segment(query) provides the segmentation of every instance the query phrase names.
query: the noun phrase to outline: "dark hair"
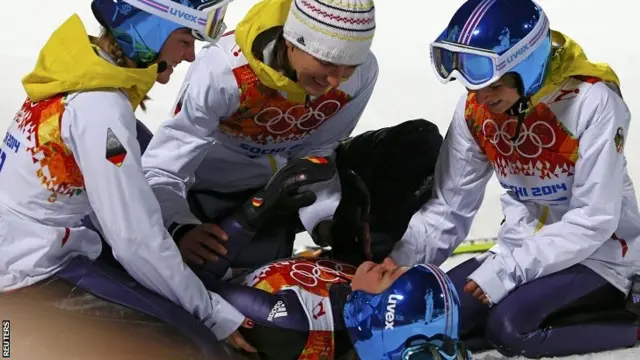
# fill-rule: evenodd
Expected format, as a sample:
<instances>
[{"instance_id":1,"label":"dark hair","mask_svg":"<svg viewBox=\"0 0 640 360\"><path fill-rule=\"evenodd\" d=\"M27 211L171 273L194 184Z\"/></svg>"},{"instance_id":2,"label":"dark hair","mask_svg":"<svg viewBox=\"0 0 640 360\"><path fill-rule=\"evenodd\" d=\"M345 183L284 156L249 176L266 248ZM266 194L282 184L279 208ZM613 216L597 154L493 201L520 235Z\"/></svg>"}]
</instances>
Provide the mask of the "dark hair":
<instances>
[{"instance_id":1,"label":"dark hair","mask_svg":"<svg viewBox=\"0 0 640 360\"><path fill-rule=\"evenodd\" d=\"M501 81L503 81L506 86L518 90L519 94L523 92L523 86L522 81L520 77L517 73L513 72L511 72L502 76Z\"/></svg>"}]
</instances>

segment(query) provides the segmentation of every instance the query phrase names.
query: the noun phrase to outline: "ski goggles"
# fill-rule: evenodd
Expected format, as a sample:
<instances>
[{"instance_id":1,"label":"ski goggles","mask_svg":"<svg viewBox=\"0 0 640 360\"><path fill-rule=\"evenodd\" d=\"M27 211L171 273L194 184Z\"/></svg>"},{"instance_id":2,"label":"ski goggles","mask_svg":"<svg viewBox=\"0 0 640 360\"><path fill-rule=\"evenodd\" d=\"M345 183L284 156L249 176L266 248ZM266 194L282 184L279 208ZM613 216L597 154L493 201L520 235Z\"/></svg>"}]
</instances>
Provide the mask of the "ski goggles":
<instances>
[{"instance_id":1,"label":"ski goggles","mask_svg":"<svg viewBox=\"0 0 640 360\"><path fill-rule=\"evenodd\" d=\"M139 9L169 21L174 22L192 30L193 35L199 40L206 41L214 43L218 41L226 29L224 22L224 17L229 4L232 0L226 0L212 1L202 5L196 9L168 0L121 0Z\"/></svg>"},{"instance_id":2,"label":"ski goggles","mask_svg":"<svg viewBox=\"0 0 640 360\"><path fill-rule=\"evenodd\" d=\"M399 360L452 360L457 358L457 353L453 347L452 351L453 355L448 355L441 349L444 344L440 341L436 341L436 343L430 342L407 346L400 354Z\"/></svg>"},{"instance_id":3,"label":"ski goggles","mask_svg":"<svg viewBox=\"0 0 640 360\"><path fill-rule=\"evenodd\" d=\"M513 47L501 55L495 52L476 48L455 42L448 41L445 36L447 31L443 32L430 46L430 53L432 66L439 80L443 83L458 79L470 90L477 90L485 87L498 80L504 75L512 70L521 60L526 58L542 44L549 30L549 22L545 15L541 13L541 17L532 31Z\"/></svg>"},{"instance_id":4,"label":"ski goggles","mask_svg":"<svg viewBox=\"0 0 640 360\"><path fill-rule=\"evenodd\" d=\"M456 45L444 42L439 42L431 45L431 57L432 65L440 81L443 83L458 79L470 90L478 90L499 79L502 75L498 66L498 55L494 53L470 48L466 48Z\"/></svg>"},{"instance_id":5,"label":"ski goggles","mask_svg":"<svg viewBox=\"0 0 640 360\"><path fill-rule=\"evenodd\" d=\"M417 346L417 347L408 348L404 350L401 356L401 360L439 360L443 359L440 353L432 347Z\"/></svg>"}]
</instances>

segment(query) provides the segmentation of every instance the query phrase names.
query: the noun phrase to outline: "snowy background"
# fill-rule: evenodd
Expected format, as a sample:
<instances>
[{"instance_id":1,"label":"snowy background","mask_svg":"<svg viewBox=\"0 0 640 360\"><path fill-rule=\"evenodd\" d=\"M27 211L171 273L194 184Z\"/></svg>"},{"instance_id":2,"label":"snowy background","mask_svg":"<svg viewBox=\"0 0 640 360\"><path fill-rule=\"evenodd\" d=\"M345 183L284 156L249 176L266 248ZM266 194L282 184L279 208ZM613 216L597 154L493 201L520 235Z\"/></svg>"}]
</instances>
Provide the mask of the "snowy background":
<instances>
[{"instance_id":1,"label":"snowy background","mask_svg":"<svg viewBox=\"0 0 640 360\"><path fill-rule=\"evenodd\" d=\"M449 18L463 1L459 0L376 0L377 30L373 46L380 68L380 76L371 101L354 133L359 133L416 118L424 118L437 124L444 136L455 105L464 88L459 84L440 85L430 68L428 44L446 27ZM539 0L550 19L552 28L562 31L581 44L590 60L608 62L617 72L622 81L622 92L634 115L640 112L640 72L636 69L640 62L640 52L636 36L639 7L637 0ZM97 36L99 27L90 10L90 0L31 0L11 1L3 0L5 5L0 13L0 66L4 72L0 85L0 133L2 133L24 100L25 95L20 79L33 69L39 50L54 29L75 12L82 18L89 33ZM168 86L157 85L150 93L152 100L146 113L141 112L137 115L153 131L166 119L188 65L185 63L177 67ZM499 200L502 191L494 177L487 188L484 201L471 230L470 238L494 237L502 217ZM627 142L626 152L630 174L636 183L640 182L640 155L635 142L640 132L640 127L632 123ZM235 0L227 13L227 25L232 29L256 0ZM566 359L640 359L640 347L610 353L571 357ZM504 359L495 352L478 355L478 359ZM457 256L442 267L449 268L465 258ZM302 235L298 244L308 243L308 239Z\"/></svg>"}]
</instances>

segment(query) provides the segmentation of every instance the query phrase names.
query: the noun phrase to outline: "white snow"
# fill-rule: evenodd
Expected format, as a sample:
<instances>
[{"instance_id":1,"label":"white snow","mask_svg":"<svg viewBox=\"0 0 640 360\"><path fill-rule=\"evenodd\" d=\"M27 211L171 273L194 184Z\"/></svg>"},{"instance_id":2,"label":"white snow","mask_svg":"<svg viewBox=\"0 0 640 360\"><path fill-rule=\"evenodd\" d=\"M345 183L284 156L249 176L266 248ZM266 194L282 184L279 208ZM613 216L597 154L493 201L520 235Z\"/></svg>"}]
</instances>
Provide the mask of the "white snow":
<instances>
[{"instance_id":1,"label":"white snow","mask_svg":"<svg viewBox=\"0 0 640 360\"><path fill-rule=\"evenodd\" d=\"M442 1L420 0L377 0L377 30L373 48L378 60L381 73L371 101L355 133L395 124L407 120L421 117L436 123L444 135L455 103L464 90L460 84L441 85L435 77L430 67L428 45L442 30L462 0ZM640 5L636 1L622 0L538 0L549 16L552 27L566 33L582 45L590 59L610 63L622 79L622 90L633 114L640 112L640 92L636 87L640 82L640 74L637 70L640 58L635 26ZM54 29L75 12L83 19L90 34L98 34L99 27L90 10L90 0L33 0L6 2L0 14L0 68L4 69L3 79L0 83L0 133L4 130L24 100L25 94L20 81L34 66L39 50ZM152 99L147 112L137 114L152 131L166 119L188 65L183 63L175 69L171 83L164 86L158 85L149 93ZM494 178L486 190L485 199L470 233L471 238L490 237L495 236L502 216L498 197L503 192ZM625 151L632 180L640 183L640 163L639 144L634 141L640 134L640 126L631 125ZM565 359L640 359L640 348L631 349L593 355L569 357ZM227 25L232 29L256 0L235 0L227 14ZM478 355L478 359L503 359L495 352ZM454 257L443 266L449 268L465 257ZM298 245L309 243L309 238L301 235Z\"/></svg>"}]
</instances>

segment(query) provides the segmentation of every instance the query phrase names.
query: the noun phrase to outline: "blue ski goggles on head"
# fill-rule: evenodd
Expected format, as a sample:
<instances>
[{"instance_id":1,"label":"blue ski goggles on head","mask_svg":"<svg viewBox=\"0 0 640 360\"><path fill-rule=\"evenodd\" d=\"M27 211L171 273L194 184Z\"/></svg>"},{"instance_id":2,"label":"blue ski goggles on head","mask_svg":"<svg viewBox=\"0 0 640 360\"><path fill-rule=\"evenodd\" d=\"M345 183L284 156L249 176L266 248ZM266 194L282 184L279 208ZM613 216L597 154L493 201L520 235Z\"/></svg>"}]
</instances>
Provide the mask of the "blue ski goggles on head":
<instances>
[{"instance_id":1,"label":"blue ski goggles on head","mask_svg":"<svg viewBox=\"0 0 640 360\"><path fill-rule=\"evenodd\" d=\"M218 41L226 29L224 22L224 17L229 4L232 0L221 0L217 1L213 0L202 5L196 9L175 2L170 0L121 0L133 6L151 14L181 25L192 30L192 33L196 39L214 43Z\"/></svg>"},{"instance_id":2,"label":"blue ski goggles on head","mask_svg":"<svg viewBox=\"0 0 640 360\"><path fill-rule=\"evenodd\" d=\"M431 62L437 76L441 82L445 83L458 78L469 90L476 90L485 87L489 84L496 81L504 74L499 71L498 62L500 56L495 53L463 46L451 43L437 41L431 44ZM502 68L506 68L506 63L502 62Z\"/></svg>"},{"instance_id":3,"label":"blue ski goggles on head","mask_svg":"<svg viewBox=\"0 0 640 360\"><path fill-rule=\"evenodd\" d=\"M533 30L522 39L502 53L499 49L495 51L477 48L456 42L448 41L446 37L447 31L443 32L430 46L430 54L432 67L438 78L443 84L455 79L463 83L470 90L478 90L485 87L498 80L505 74L510 72L538 49L547 40L548 28L548 20L543 14ZM532 69L538 73L541 69Z\"/></svg>"}]
</instances>

